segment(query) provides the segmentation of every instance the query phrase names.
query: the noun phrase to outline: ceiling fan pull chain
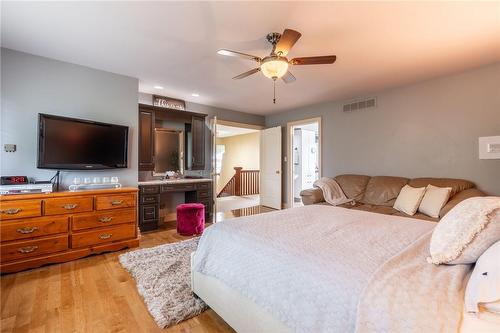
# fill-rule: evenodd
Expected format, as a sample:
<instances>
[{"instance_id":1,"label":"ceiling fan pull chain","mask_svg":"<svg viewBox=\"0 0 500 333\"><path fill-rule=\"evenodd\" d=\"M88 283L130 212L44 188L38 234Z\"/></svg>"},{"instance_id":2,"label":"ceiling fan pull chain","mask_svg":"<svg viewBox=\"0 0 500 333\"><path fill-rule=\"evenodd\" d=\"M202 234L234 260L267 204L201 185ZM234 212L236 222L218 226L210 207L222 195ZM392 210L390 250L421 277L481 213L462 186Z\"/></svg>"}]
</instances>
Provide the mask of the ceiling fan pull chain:
<instances>
[{"instance_id":1,"label":"ceiling fan pull chain","mask_svg":"<svg viewBox=\"0 0 500 333\"><path fill-rule=\"evenodd\" d=\"M276 87L275 82L276 84L276 79L273 79L273 104L275 104L276 100Z\"/></svg>"}]
</instances>

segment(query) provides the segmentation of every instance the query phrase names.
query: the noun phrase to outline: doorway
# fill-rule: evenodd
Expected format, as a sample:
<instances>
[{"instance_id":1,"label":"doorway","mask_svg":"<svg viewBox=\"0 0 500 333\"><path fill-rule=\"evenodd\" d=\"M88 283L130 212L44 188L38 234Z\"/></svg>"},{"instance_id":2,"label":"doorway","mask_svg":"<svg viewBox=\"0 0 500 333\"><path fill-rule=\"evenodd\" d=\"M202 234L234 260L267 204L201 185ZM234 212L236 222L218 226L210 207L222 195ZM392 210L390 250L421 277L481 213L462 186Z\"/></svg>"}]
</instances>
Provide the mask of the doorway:
<instances>
[{"instance_id":1,"label":"doorway","mask_svg":"<svg viewBox=\"0 0 500 333\"><path fill-rule=\"evenodd\" d=\"M321 118L313 118L287 123L288 151L288 178L287 182L288 192L288 207L297 207L303 205L301 200L300 193L303 190L312 188L315 181L321 177Z\"/></svg>"},{"instance_id":2,"label":"doorway","mask_svg":"<svg viewBox=\"0 0 500 333\"><path fill-rule=\"evenodd\" d=\"M214 156L214 189L216 220L221 221L228 218L246 215L252 215L256 213L254 208L260 206L260 186L259 182L260 174L260 134L263 127L252 125L232 122L221 120L217 120L215 133L214 146L215 155Z\"/></svg>"}]
</instances>

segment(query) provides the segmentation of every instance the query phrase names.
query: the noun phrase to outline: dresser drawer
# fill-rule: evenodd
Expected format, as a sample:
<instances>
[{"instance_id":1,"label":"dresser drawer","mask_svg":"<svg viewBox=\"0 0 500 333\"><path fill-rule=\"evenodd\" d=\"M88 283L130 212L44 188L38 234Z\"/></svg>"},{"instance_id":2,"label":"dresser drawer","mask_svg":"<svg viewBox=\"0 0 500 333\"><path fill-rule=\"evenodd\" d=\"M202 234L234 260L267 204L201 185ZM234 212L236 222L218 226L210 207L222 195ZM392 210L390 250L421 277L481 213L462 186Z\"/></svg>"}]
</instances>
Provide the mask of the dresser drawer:
<instances>
[{"instance_id":1,"label":"dresser drawer","mask_svg":"<svg viewBox=\"0 0 500 333\"><path fill-rule=\"evenodd\" d=\"M1 223L0 226L0 238L2 242L50 235L55 234L68 232L68 217L62 216L55 216L53 217L43 217L10 221Z\"/></svg>"},{"instance_id":2,"label":"dresser drawer","mask_svg":"<svg viewBox=\"0 0 500 333\"><path fill-rule=\"evenodd\" d=\"M179 184L166 184L161 186L161 190L162 194L163 192L182 191L194 191L195 189L195 185L191 183L185 184L181 184L183 183Z\"/></svg>"},{"instance_id":3,"label":"dresser drawer","mask_svg":"<svg viewBox=\"0 0 500 333\"><path fill-rule=\"evenodd\" d=\"M208 190L198 190L198 198L201 199L207 199L211 196L211 192Z\"/></svg>"},{"instance_id":4,"label":"dresser drawer","mask_svg":"<svg viewBox=\"0 0 500 333\"><path fill-rule=\"evenodd\" d=\"M44 200L44 208L45 215L50 215L69 214L93 211L93 202L92 197L86 196L88 197L71 197L55 198L51 198Z\"/></svg>"},{"instance_id":5,"label":"dresser drawer","mask_svg":"<svg viewBox=\"0 0 500 333\"><path fill-rule=\"evenodd\" d=\"M140 206L140 213L139 211L141 221L156 220L159 218L159 207L156 205L142 205L144 206Z\"/></svg>"},{"instance_id":6,"label":"dresser drawer","mask_svg":"<svg viewBox=\"0 0 500 333\"><path fill-rule=\"evenodd\" d=\"M199 189L209 189L211 183L207 182L203 182L205 183L196 183L196 188Z\"/></svg>"},{"instance_id":7,"label":"dresser drawer","mask_svg":"<svg viewBox=\"0 0 500 333\"><path fill-rule=\"evenodd\" d=\"M34 217L41 216L42 210L41 212L42 200L38 199L39 200L27 200L5 201L0 201L0 220L6 220L22 218L30 217Z\"/></svg>"},{"instance_id":8,"label":"dresser drawer","mask_svg":"<svg viewBox=\"0 0 500 333\"><path fill-rule=\"evenodd\" d=\"M80 214L72 216L72 230L79 230L106 226L127 223L131 223L136 221L136 212L135 208L126 208L126 209L103 211L92 213Z\"/></svg>"},{"instance_id":9,"label":"dresser drawer","mask_svg":"<svg viewBox=\"0 0 500 333\"><path fill-rule=\"evenodd\" d=\"M15 242L1 245L1 261L6 262L18 259L27 258L52 253L63 251L68 249L68 235L63 235L57 236L46 237L34 240Z\"/></svg>"},{"instance_id":10,"label":"dresser drawer","mask_svg":"<svg viewBox=\"0 0 500 333\"><path fill-rule=\"evenodd\" d=\"M159 195L155 194L151 195L150 194L148 195L141 195L140 198L140 204L154 204L159 202Z\"/></svg>"},{"instance_id":11,"label":"dresser drawer","mask_svg":"<svg viewBox=\"0 0 500 333\"><path fill-rule=\"evenodd\" d=\"M78 248L91 246L116 241L134 238L136 231L136 224L125 224L127 225L122 225L111 228L97 230L84 232L74 233L72 234L71 239L72 248Z\"/></svg>"},{"instance_id":12,"label":"dresser drawer","mask_svg":"<svg viewBox=\"0 0 500 333\"><path fill-rule=\"evenodd\" d=\"M140 190L141 194L158 194L160 191L160 187L159 185L156 185L152 186L140 186Z\"/></svg>"},{"instance_id":13,"label":"dresser drawer","mask_svg":"<svg viewBox=\"0 0 500 333\"><path fill-rule=\"evenodd\" d=\"M136 196L132 194L124 194L122 195L114 195L100 196L96 196L96 210L118 209L119 208L136 207Z\"/></svg>"}]
</instances>

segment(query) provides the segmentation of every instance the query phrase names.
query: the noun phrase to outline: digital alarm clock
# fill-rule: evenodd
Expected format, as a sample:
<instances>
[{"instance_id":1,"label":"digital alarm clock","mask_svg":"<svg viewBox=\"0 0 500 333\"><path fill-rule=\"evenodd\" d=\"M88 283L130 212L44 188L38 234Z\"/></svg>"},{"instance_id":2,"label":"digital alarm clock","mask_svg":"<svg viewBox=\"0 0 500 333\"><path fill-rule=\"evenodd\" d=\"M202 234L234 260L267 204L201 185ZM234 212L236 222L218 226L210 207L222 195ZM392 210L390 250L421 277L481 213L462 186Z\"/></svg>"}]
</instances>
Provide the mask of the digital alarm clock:
<instances>
[{"instance_id":1,"label":"digital alarm clock","mask_svg":"<svg viewBox=\"0 0 500 333\"><path fill-rule=\"evenodd\" d=\"M29 180L27 176L1 176L1 185L17 185L28 184L29 182Z\"/></svg>"}]
</instances>

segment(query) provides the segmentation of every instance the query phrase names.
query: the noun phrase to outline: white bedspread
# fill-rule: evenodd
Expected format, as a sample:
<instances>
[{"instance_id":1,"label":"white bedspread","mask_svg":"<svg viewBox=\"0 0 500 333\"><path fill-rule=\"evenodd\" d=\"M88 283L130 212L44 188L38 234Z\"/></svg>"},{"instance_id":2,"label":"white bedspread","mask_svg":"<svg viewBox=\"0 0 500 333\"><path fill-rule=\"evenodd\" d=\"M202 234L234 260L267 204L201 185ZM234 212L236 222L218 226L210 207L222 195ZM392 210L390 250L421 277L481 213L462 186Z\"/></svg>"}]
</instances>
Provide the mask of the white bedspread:
<instances>
[{"instance_id":1,"label":"white bedspread","mask_svg":"<svg viewBox=\"0 0 500 333\"><path fill-rule=\"evenodd\" d=\"M392 281L381 273L383 265L412 245L417 239L426 237L435 224L431 222L320 205L313 205L225 221L207 228L199 243L193 262L194 270L218 279L250 299L296 332L344 332L384 330L384 326L378 327L370 322L373 313L367 310L370 306L363 303L363 294L368 293L367 300L374 295L365 291L375 273L384 281ZM392 303L386 302L387 309L377 308L376 313L391 311ZM393 302L412 302L407 292L403 299ZM364 316L360 322L358 316L358 308L360 304ZM389 271L391 275L395 274L393 261ZM468 269L461 269L462 279ZM355 326L357 322L362 325L361 330ZM425 254L422 264L435 267L425 262ZM381 287L375 283L374 289ZM402 315L395 310L394 315ZM448 301L457 301L452 297Z\"/></svg>"}]
</instances>

